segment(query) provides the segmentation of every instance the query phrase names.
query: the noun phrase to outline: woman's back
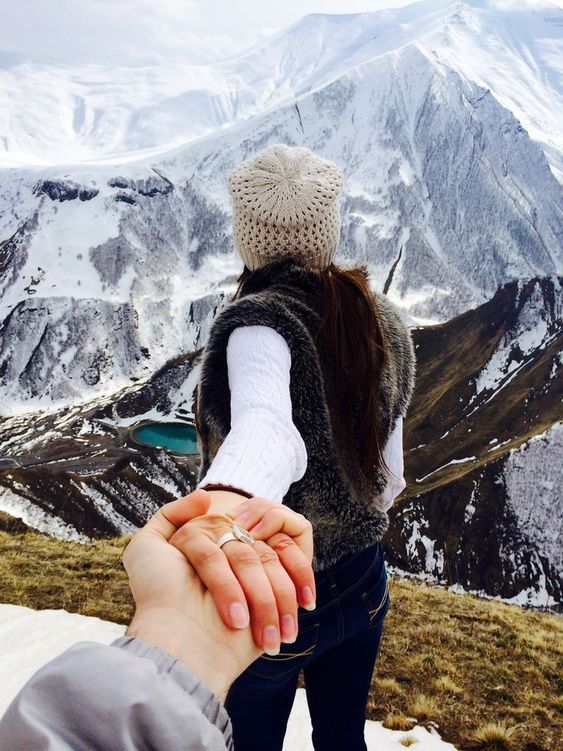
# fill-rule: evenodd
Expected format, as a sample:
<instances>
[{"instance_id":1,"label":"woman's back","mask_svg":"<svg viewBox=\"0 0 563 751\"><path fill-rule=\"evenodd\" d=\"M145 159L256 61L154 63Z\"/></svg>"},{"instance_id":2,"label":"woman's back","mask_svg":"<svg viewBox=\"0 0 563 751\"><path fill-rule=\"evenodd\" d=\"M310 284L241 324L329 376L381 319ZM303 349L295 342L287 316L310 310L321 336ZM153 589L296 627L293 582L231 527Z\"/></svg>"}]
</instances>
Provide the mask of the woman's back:
<instances>
[{"instance_id":1,"label":"woman's back","mask_svg":"<svg viewBox=\"0 0 563 751\"><path fill-rule=\"evenodd\" d=\"M228 340L236 328L248 326L269 326L287 342L291 357L290 390L293 421L306 447L307 467L302 477L290 485L282 502L309 518L315 529L316 547L314 568L321 571L344 555L361 549L381 538L388 525L388 517L381 507L384 503L381 497L388 486L388 477L377 468L373 475L378 495L366 496L365 485L347 471L334 436L326 386L332 377L329 359L320 355L314 339L320 325L322 304L318 274L289 257L269 264L250 276L242 296L228 304L214 321L206 348L196 400L196 416L202 456L199 479L204 477L231 428L231 399L227 358ZM414 378L414 356L410 336L397 311L386 301L380 301L381 323L386 337L396 344L382 374L378 399L381 405L380 434L383 446L388 443L399 416L405 412ZM356 394L356 412L360 413L363 401L362 395Z\"/></svg>"}]
</instances>

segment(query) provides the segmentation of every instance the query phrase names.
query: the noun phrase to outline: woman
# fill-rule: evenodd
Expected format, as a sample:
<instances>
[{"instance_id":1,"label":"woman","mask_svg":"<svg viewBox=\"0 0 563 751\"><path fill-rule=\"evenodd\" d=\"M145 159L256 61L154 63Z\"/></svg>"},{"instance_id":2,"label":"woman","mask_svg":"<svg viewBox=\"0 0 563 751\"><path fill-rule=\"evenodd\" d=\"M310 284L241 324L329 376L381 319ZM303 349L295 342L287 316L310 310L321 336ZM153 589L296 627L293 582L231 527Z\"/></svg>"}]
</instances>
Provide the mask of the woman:
<instances>
[{"instance_id":1,"label":"woman","mask_svg":"<svg viewBox=\"0 0 563 751\"><path fill-rule=\"evenodd\" d=\"M303 670L316 751L364 751L365 710L385 615L390 605L387 574L380 540L390 523L386 512L404 486L402 454L402 425L414 388L415 360L413 342L398 310L383 294L370 291L366 267L342 269L332 261L340 238L339 194L343 176L336 165L305 148L275 144L235 169L228 180L234 211L234 240L245 265L235 296L215 319L207 342L194 404L202 459L197 485L215 494L246 498L231 516L250 532L275 502L307 518L313 526L316 609L298 611L296 624L290 612L262 631L264 653L231 686L225 705L232 721L236 751L272 751L281 750L299 674ZM299 604L312 606L313 593L298 592Z\"/></svg>"}]
</instances>

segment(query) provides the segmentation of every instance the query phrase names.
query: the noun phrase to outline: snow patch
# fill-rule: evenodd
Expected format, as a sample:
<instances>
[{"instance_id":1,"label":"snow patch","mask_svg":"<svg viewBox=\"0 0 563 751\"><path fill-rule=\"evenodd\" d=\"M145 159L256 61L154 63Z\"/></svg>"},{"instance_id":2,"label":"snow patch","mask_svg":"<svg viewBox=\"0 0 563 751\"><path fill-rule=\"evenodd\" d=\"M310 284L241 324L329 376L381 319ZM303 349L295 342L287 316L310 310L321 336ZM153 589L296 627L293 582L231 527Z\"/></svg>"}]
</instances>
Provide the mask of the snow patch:
<instances>
[{"instance_id":1,"label":"snow patch","mask_svg":"<svg viewBox=\"0 0 563 751\"><path fill-rule=\"evenodd\" d=\"M88 537L80 533L72 526L49 514L33 504L24 497L16 495L11 489L0 486L0 510L16 518L20 519L31 528L62 540L85 543L90 541ZM22 493L27 489L22 486ZM13 487L19 487L15 483Z\"/></svg>"},{"instance_id":2,"label":"snow patch","mask_svg":"<svg viewBox=\"0 0 563 751\"><path fill-rule=\"evenodd\" d=\"M4 647L0 656L0 673L3 677L0 687L0 716L5 711L11 701L26 682L38 669L76 643L82 641L92 641L107 645L125 634L125 626L60 610L35 611L31 609L12 605L0 605L0 641ZM417 725L408 731L391 730L383 727L381 723L367 720L365 730L365 739L369 751L405 751L404 741L407 737L416 743L416 748L422 751L455 751L455 746L442 740L437 732ZM311 739L312 729L306 697L305 689L297 689L296 695L289 720L283 751L314 751Z\"/></svg>"},{"instance_id":3,"label":"snow patch","mask_svg":"<svg viewBox=\"0 0 563 751\"><path fill-rule=\"evenodd\" d=\"M550 318L559 319L563 316L563 304L560 296L555 298L555 311L548 312L540 284L536 282L528 298L519 312L516 325L504 334L488 362L475 379L475 391L468 405L484 390L490 390L495 395L511 381L526 364L527 357L541 347L545 348L560 332L549 335Z\"/></svg>"},{"instance_id":4,"label":"snow patch","mask_svg":"<svg viewBox=\"0 0 563 751\"><path fill-rule=\"evenodd\" d=\"M547 558L560 571L563 567L563 516L561 512L561 490L563 486L563 422L558 422L541 434L533 437L517 448L511 450L504 463L504 471L507 502L517 517L520 526L534 543L539 553Z\"/></svg>"}]
</instances>

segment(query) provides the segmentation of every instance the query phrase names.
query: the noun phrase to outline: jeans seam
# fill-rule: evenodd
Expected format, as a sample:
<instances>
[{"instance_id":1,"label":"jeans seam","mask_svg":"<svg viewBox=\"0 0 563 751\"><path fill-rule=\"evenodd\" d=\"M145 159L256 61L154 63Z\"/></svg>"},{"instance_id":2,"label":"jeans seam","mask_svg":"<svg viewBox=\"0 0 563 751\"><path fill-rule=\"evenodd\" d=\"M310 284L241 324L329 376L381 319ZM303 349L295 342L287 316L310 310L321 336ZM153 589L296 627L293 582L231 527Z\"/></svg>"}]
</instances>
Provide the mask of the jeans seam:
<instances>
[{"instance_id":1,"label":"jeans seam","mask_svg":"<svg viewBox=\"0 0 563 751\"><path fill-rule=\"evenodd\" d=\"M373 560L368 569L359 580L339 594L330 601L319 608L316 608L314 612L317 614L323 612L326 608L330 607L339 602L348 593L360 587L373 571L374 571L377 564L377 558ZM332 585L337 585L332 572L333 571L327 570L327 573Z\"/></svg>"},{"instance_id":2,"label":"jeans seam","mask_svg":"<svg viewBox=\"0 0 563 751\"><path fill-rule=\"evenodd\" d=\"M314 643L310 645L300 653L295 653L285 652L275 656L261 655L259 659L266 662L282 664L288 662L289 667L286 666L285 670L274 675L263 674L251 665L247 667L247 672L254 677L264 680L281 680L292 674L292 672L301 670L302 666L296 667L291 665L292 661L299 658L311 658L317 647L319 639L319 634L320 622L317 622L307 630L311 631L315 630Z\"/></svg>"},{"instance_id":3,"label":"jeans seam","mask_svg":"<svg viewBox=\"0 0 563 751\"><path fill-rule=\"evenodd\" d=\"M274 658L267 655L262 655L263 659L275 662L281 662L290 660L299 657L311 655L315 648L316 648L317 642L314 644L302 652L296 653L291 653L287 652L279 655Z\"/></svg>"},{"instance_id":4,"label":"jeans seam","mask_svg":"<svg viewBox=\"0 0 563 751\"><path fill-rule=\"evenodd\" d=\"M367 601L367 592L362 594L362 597L367 608L370 620L370 627L372 627L375 622L375 617L382 608L386 602L389 594L389 577L386 577L386 581L385 585L384 592L377 607L370 609L369 604Z\"/></svg>"},{"instance_id":5,"label":"jeans seam","mask_svg":"<svg viewBox=\"0 0 563 751\"><path fill-rule=\"evenodd\" d=\"M344 640L345 636L345 625L344 616L341 604L339 600L337 607L338 625L337 640L337 644L341 644Z\"/></svg>"}]
</instances>

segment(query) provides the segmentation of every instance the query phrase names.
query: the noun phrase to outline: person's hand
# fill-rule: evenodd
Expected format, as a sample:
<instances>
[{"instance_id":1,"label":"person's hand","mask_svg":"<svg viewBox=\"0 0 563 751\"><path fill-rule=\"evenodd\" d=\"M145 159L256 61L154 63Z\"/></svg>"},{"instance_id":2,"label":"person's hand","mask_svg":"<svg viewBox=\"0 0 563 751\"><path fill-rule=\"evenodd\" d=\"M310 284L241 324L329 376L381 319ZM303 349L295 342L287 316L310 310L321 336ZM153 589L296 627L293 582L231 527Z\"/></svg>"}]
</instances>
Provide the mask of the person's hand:
<instances>
[{"instance_id":1,"label":"person's hand","mask_svg":"<svg viewBox=\"0 0 563 751\"><path fill-rule=\"evenodd\" d=\"M255 496L244 501L234 508L226 512L235 522L246 529L257 539L264 540L274 548L278 539L277 534L284 533L290 536L298 547L306 556L308 560L312 560L313 554L313 531L311 523L301 514L280 503L259 496ZM304 600L309 603L310 598L305 595Z\"/></svg>"},{"instance_id":2,"label":"person's hand","mask_svg":"<svg viewBox=\"0 0 563 751\"><path fill-rule=\"evenodd\" d=\"M284 544L285 534L289 536L310 562L313 556L313 529L311 523L301 514L280 503L258 496L245 500L233 509L225 512L239 525L246 529L258 540L263 540L276 550ZM296 582L297 592L301 591L300 603L304 608L309 610L314 609L316 596L313 576L313 587L303 581L301 590ZM293 567L291 559L284 563L287 570L297 572L299 560L296 556ZM295 556L295 551L293 547L288 553Z\"/></svg>"},{"instance_id":3,"label":"person's hand","mask_svg":"<svg viewBox=\"0 0 563 751\"><path fill-rule=\"evenodd\" d=\"M216 542L223 533L232 531L233 519L225 512L217 510L190 520L169 539L187 558L213 596L218 610L226 625L236 626L239 618L249 615L256 645L269 654L278 654L281 640L290 643L296 641L298 626L297 610L298 602L309 609L314 606L316 593L314 575L311 564L313 551L310 523L298 514L284 520L284 531L275 530L266 541L258 539L255 545L237 541L228 542L220 549ZM294 534L306 552L294 541ZM208 492L201 489L195 492Z\"/></svg>"},{"instance_id":4,"label":"person's hand","mask_svg":"<svg viewBox=\"0 0 563 751\"><path fill-rule=\"evenodd\" d=\"M123 560L136 606L136 611L127 633L155 645L184 662L223 701L229 686L262 652L255 642L249 625L234 630L224 624L217 611L213 597L182 553L168 542L180 526L209 510L210 496L206 491L198 490L193 493L160 508L147 524L132 537L123 554Z\"/></svg>"}]
</instances>

